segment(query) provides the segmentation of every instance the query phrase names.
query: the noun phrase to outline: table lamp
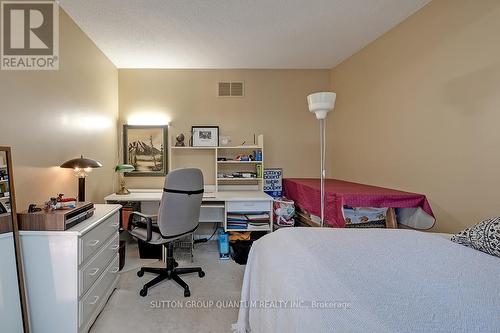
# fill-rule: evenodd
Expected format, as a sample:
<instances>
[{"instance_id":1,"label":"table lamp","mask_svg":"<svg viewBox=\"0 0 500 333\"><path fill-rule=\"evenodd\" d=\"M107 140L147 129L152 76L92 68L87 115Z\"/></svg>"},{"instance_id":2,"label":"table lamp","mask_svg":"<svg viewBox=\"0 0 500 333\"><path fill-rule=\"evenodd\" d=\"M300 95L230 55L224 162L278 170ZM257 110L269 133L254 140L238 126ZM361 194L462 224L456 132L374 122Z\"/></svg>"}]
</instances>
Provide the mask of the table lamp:
<instances>
[{"instance_id":1,"label":"table lamp","mask_svg":"<svg viewBox=\"0 0 500 333\"><path fill-rule=\"evenodd\" d=\"M320 121L320 184L321 226L324 226L324 180L326 176L325 166L326 150L326 125L325 125L327 113L333 110L336 98L336 94L332 92L317 92L319 93L314 93L307 96L308 105L310 113L315 113L316 118Z\"/></svg>"},{"instance_id":2,"label":"table lamp","mask_svg":"<svg viewBox=\"0 0 500 333\"><path fill-rule=\"evenodd\" d=\"M115 167L115 172L119 173L120 177L120 188L118 192L115 193L118 195L125 195L130 194L130 191L126 188L124 174L135 170L134 166L127 164L120 164Z\"/></svg>"},{"instance_id":3,"label":"table lamp","mask_svg":"<svg viewBox=\"0 0 500 333\"><path fill-rule=\"evenodd\" d=\"M101 163L95 160L84 158L82 155L80 158L76 158L65 162L59 167L64 168L70 168L74 170L75 174L78 178L78 201L81 202L85 201L85 179L88 174L93 168L97 168L102 167Z\"/></svg>"}]
</instances>

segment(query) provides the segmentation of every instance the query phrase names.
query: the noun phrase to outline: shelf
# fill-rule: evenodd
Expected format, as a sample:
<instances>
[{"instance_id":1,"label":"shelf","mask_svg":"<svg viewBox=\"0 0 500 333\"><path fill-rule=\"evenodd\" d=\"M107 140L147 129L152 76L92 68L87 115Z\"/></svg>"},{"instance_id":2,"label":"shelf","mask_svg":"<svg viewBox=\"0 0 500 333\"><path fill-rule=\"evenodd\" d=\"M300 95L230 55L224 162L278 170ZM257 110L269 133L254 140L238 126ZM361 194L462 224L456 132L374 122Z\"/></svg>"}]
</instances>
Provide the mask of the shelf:
<instances>
[{"instance_id":1,"label":"shelf","mask_svg":"<svg viewBox=\"0 0 500 333\"><path fill-rule=\"evenodd\" d=\"M7 165L0 165L0 169L7 169Z\"/></svg>"},{"instance_id":2,"label":"shelf","mask_svg":"<svg viewBox=\"0 0 500 333\"><path fill-rule=\"evenodd\" d=\"M225 208L225 205L223 203L221 204L210 202L204 202L201 204L201 208Z\"/></svg>"},{"instance_id":3,"label":"shelf","mask_svg":"<svg viewBox=\"0 0 500 333\"><path fill-rule=\"evenodd\" d=\"M189 146L181 147L172 146L171 149L178 150L214 150L218 147L193 147Z\"/></svg>"},{"instance_id":4,"label":"shelf","mask_svg":"<svg viewBox=\"0 0 500 333\"><path fill-rule=\"evenodd\" d=\"M235 232L239 232L256 231L270 231L271 229L271 227L270 226L267 226L263 227L255 227L243 229L237 229L227 228L226 226L226 231Z\"/></svg>"},{"instance_id":5,"label":"shelf","mask_svg":"<svg viewBox=\"0 0 500 333\"><path fill-rule=\"evenodd\" d=\"M8 183L8 180L0 180L0 184L3 183Z\"/></svg>"},{"instance_id":6,"label":"shelf","mask_svg":"<svg viewBox=\"0 0 500 333\"><path fill-rule=\"evenodd\" d=\"M220 146L216 148L223 149L262 149L262 147L257 145L245 145L241 146Z\"/></svg>"},{"instance_id":7,"label":"shelf","mask_svg":"<svg viewBox=\"0 0 500 333\"><path fill-rule=\"evenodd\" d=\"M208 149L212 150L217 149L263 149L261 148L263 147L251 145L253 146L247 145L249 146L228 146L208 147L197 147L187 146L181 147L175 146L171 146L171 149L189 150Z\"/></svg>"},{"instance_id":8,"label":"shelf","mask_svg":"<svg viewBox=\"0 0 500 333\"><path fill-rule=\"evenodd\" d=\"M222 164L261 164L264 162L262 161L238 161L233 160L229 161L217 161L217 163Z\"/></svg>"},{"instance_id":9,"label":"shelf","mask_svg":"<svg viewBox=\"0 0 500 333\"><path fill-rule=\"evenodd\" d=\"M258 178L228 178L219 176L231 175L236 172L250 172L254 175L265 168L264 149L264 135L256 135L254 139L246 142L237 140L235 143L244 143L239 145L230 145L213 147L194 147L189 145L181 147L175 145L176 140L173 136L169 142L168 149L172 155L169 159L169 168L192 167L198 163L204 166L201 169L204 174L204 177L214 183L213 187L215 192L219 189L228 190L258 190L263 191L264 183L261 172ZM236 160L238 155L251 155L255 156L255 151L263 157L258 161L242 161ZM218 158L226 158L229 160L218 160ZM188 145L188 140L184 142Z\"/></svg>"},{"instance_id":10,"label":"shelf","mask_svg":"<svg viewBox=\"0 0 500 333\"><path fill-rule=\"evenodd\" d=\"M218 181L226 181L224 180L231 181L261 181L264 179L260 178L217 178Z\"/></svg>"},{"instance_id":11,"label":"shelf","mask_svg":"<svg viewBox=\"0 0 500 333\"><path fill-rule=\"evenodd\" d=\"M0 197L0 201L9 201L10 200L10 196L8 197Z\"/></svg>"}]
</instances>

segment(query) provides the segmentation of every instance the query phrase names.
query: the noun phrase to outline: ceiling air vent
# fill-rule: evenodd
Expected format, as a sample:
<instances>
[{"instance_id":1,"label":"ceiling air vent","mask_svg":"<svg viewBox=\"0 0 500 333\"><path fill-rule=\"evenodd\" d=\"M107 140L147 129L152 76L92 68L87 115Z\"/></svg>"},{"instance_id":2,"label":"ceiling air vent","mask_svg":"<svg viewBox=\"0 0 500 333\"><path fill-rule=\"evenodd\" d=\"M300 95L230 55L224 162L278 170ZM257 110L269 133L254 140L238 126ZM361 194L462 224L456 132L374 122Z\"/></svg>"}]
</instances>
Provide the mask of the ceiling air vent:
<instances>
[{"instance_id":1,"label":"ceiling air vent","mask_svg":"<svg viewBox=\"0 0 500 333\"><path fill-rule=\"evenodd\" d=\"M244 95L244 86L243 82L219 82L218 85L218 96L221 97L243 97Z\"/></svg>"}]
</instances>

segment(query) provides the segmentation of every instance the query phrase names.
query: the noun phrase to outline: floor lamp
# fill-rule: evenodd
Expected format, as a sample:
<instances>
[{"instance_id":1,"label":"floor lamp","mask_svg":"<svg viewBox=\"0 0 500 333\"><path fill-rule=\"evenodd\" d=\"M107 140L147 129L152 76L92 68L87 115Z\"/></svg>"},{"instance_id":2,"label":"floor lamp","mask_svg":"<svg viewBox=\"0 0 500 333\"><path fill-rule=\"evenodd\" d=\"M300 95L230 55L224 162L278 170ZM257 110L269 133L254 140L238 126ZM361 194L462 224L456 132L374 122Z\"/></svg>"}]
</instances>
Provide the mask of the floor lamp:
<instances>
[{"instance_id":1,"label":"floor lamp","mask_svg":"<svg viewBox=\"0 0 500 333\"><path fill-rule=\"evenodd\" d=\"M326 149L326 117L328 112L333 110L336 98L336 94L332 92L317 92L319 93L314 93L307 96L309 111L315 114L316 118L320 121L320 186L321 224L322 228L324 225L324 182L326 175L325 167Z\"/></svg>"}]
</instances>

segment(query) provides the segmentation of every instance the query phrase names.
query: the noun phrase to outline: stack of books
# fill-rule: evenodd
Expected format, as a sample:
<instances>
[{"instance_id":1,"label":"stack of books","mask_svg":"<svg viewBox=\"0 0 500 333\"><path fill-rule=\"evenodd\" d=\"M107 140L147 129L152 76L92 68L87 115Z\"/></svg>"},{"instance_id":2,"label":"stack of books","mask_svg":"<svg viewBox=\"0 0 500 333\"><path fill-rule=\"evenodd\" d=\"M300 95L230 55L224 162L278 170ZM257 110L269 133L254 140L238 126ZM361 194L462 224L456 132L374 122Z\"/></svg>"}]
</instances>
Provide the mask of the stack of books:
<instances>
[{"instance_id":1,"label":"stack of books","mask_svg":"<svg viewBox=\"0 0 500 333\"><path fill-rule=\"evenodd\" d=\"M242 230L247 229L248 224L248 220L245 215L246 214L240 213L228 213L227 216L227 228L229 229L238 230Z\"/></svg>"},{"instance_id":2,"label":"stack of books","mask_svg":"<svg viewBox=\"0 0 500 333\"><path fill-rule=\"evenodd\" d=\"M269 212L254 212L250 213L240 212L236 213L232 212L227 214L227 228L233 230L265 230L269 228L270 222L270 216Z\"/></svg>"}]
</instances>

